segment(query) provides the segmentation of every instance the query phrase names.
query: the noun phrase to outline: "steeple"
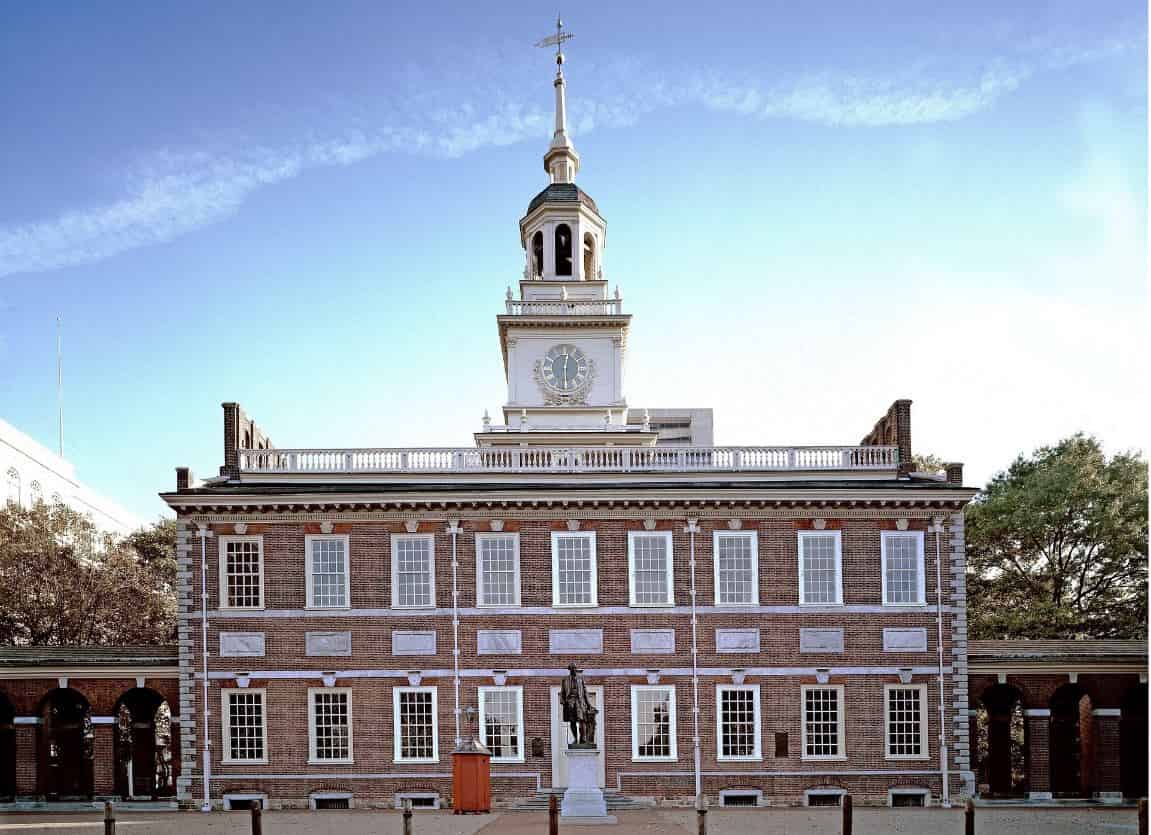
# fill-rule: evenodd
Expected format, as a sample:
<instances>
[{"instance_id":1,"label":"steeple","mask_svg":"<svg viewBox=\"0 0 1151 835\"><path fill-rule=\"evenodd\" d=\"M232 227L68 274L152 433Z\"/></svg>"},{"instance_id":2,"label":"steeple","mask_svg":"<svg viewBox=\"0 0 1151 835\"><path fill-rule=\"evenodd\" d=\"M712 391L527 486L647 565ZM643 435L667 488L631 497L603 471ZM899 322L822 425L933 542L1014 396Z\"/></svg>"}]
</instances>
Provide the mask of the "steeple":
<instances>
[{"instance_id":1,"label":"steeple","mask_svg":"<svg viewBox=\"0 0 1151 835\"><path fill-rule=\"evenodd\" d=\"M556 34L540 41L537 46L548 46L555 45L557 70L554 82L556 99L555 110L555 128L552 140L544 157L544 166L550 177L551 183L573 183L579 168L579 156L566 130L566 83L563 73L564 56L562 50L563 42L572 38L574 34L564 31L562 20L557 17L556 26Z\"/></svg>"}]
</instances>

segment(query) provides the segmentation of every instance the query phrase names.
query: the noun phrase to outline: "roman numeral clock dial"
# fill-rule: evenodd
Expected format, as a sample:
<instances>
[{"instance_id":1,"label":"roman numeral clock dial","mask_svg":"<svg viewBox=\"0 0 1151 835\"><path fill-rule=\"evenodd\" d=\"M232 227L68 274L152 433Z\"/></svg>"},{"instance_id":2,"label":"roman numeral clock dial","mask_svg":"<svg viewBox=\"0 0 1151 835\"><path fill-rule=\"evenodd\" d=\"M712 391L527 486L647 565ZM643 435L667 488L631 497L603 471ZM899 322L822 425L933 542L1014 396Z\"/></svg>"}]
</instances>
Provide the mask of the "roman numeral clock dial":
<instances>
[{"instance_id":1,"label":"roman numeral clock dial","mask_svg":"<svg viewBox=\"0 0 1151 835\"><path fill-rule=\"evenodd\" d=\"M546 354L542 364L542 375L547 387L561 394L570 394L583 387L588 378L589 364L587 357L579 348L571 345L558 345L551 348Z\"/></svg>"}]
</instances>

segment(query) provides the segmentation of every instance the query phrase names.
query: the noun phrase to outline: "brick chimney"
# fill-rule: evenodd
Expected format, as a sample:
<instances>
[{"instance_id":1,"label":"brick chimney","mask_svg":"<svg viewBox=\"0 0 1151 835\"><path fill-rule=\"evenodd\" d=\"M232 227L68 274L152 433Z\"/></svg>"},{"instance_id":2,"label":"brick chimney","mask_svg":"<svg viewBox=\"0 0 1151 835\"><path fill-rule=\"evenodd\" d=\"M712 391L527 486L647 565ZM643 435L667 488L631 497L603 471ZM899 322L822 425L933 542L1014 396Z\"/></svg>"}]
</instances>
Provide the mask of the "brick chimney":
<instances>
[{"instance_id":1,"label":"brick chimney","mask_svg":"<svg viewBox=\"0 0 1151 835\"><path fill-rule=\"evenodd\" d=\"M912 403L911 399L900 399L893 402L884 416L879 419L869 434L860 441L860 445L865 446L888 445L897 447L899 455L898 475L903 476L913 471L911 441L911 419L910 408Z\"/></svg>"},{"instance_id":2,"label":"brick chimney","mask_svg":"<svg viewBox=\"0 0 1151 835\"><path fill-rule=\"evenodd\" d=\"M194 476L189 467L176 467L176 486L177 492L185 492L189 490L194 481Z\"/></svg>"},{"instance_id":3,"label":"brick chimney","mask_svg":"<svg viewBox=\"0 0 1151 835\"><path fill-rule=\"evenodd\" d=\"M955 462L946 464L946 477L947 483L958 486L962 486L963 482L963 463L959 462Z\"/></svg>"}]
</instances>

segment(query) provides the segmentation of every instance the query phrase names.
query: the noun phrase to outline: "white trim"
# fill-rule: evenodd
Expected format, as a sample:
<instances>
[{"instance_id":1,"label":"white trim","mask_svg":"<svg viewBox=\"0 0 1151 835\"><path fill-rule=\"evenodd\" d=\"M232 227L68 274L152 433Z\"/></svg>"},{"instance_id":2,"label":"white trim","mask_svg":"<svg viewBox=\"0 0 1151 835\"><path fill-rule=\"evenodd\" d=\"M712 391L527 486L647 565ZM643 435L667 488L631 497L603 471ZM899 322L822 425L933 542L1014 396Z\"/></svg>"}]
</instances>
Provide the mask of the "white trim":
<instances>
[{"instance_id":1,"label":"white trim","mask_svg":"<svg viewBox=\"0 0 1151 835\"><path fill-rule=\"evenodd\" d=\"M221 730L222 740L221 763L226 764L269 764L269 756L267 708L267 697L265 688L220 688L221 702ZM234 758L230 756L231 748L231 727L229 706L231 694L260 695L262 744L264 754L263 758Z\"/></svg>"},{"instance_id":2,"label":"white trim","mask_svg":"<svg viewBox=\"0 0 1151 835\"><path fill-rule=\"evenodd\" d=\"M351 688L344 687L336 688L321 687L319 688L308 688L307 692L308 704L308 733L309 741L308 764L350 764L354 762L353 743L353 698ZM330 695L342 694L346 696L347 704L348 756L343 758L321 758L317 756L317 742L315 718L315 698L317 694Z\"/></svg>"},{"instance_id":3,"label":"white trim","mask_svg":"<svg viewBox=\"0 0 1151 835\"><path fill-rule=\"evenodd\" d=\"M628 570L629 606L647 608L665 608L674 606L674 601L673 536L671 531L644 531L628 531ZM636 601L635 572L635 550L634 545L636 537L655 538L662 538L665 542L665 573L667 593L667 597L664 602L650 603L641 603Z\"/></svg>"},{"instance_id":4,"label":"white trim","mask_svg":"<svg viewBox=\"0 0 1151 835\"><path fill-rule=\"evenodd\" d=\"M522 602L520 552L520 541L518 532L476 532L475 539L476 607L485 609L515 607L519 606ZM514 560L514 581L515 601L511 604L488 604L483 601L483 592L482 569L483 568L481 542L486 539L510 538L513 540Z\"/></svg>"},{"instance_id":5,"label":"white trim","mask_svg":"<svg viewBox=\"0 0 1151 835\"><path fill-rule=\"evenodd\" d=\"M415 609L419 610L436 609L435 538L434 534L428 533L421 534L417 533L411 534L392 534L390 538L391 588L392 609L409 610ZM397 580L398 564L396 557L396 549L397 543L403 541L425 541L430 543L428 559L429 585L429 603L401 605L398 601L399 595L399 589Z\"/></svg>"},{"instance_id":6,"label":"white trim","mask_svg":"<svg viewBox=\"0 0 1151 835\"><path fill-rule=\"evenodd\" d=\"M919 607L926 605L924 531L881 531L881 563L882 605L898 608ZM889 602L887 598L887 574L888 542L894 537L915 537L917 544L917 600L910 602Z\"/></svg>"},{"instance_id":7,"label":"white trim","mask_svg":"<svg viewBox=\"0 0 1151 835\"><path fill-rule=\"evenodd\" d=\"M888 801L887 805L894 808L894 795L917 795L923 797L923 808L931 807L931 793L929 789L918 787L907 787L905 788L896 787L888 789Z\"/></svg>"},{"instance_id":8,"label":"white trim","mask_svg":"<svg viewBox=\"0 0 1151 835\"><path fill-rule=\"evenodd\" d=\"M222 619L242 619L247 617L270 618L383 617L424 616L430 613L439 616L452 616L452 607L414 610L363 607L349 610L267 609L257 612L251 610L211 611L211 617ZM852 604L840 606L789 605L701 604L696 608L699 614L722 614L729 613L775 615L788 614L810 614L822 608L829 613L840 615L845 613L858 614L900 616L904 611L890 607ZM534 606L489 608L462 607L458 610L460 615L507 615L519 618L526 616L571 616L570 607ZM596 615L636 615L632 606L598 606ZM666 607L667 614L690 615L692 611L690 605ZM1131 667L1122 668L1112 664L1113 668L1091 668L1091 672L1131 673ZM915 613L936 614L936 606L930 605L917 609ZM200 612L192 612L186 616L191 622L200 620ZM945 607L944 612L956 612L955 607ZM1034 671L1020 671L1019 675Z\"/></svg>"},{"instance_id":9,"label":"white trim","mask_svg":"<svg viewBox=\"0 0 1151 835\"><path fill-rule=\"evenodd\" d=\"M924 682L915 684L884 684L884 759L889 760L901 761L912 760L925 760L930 759L928 747L929 736L928 731L927 686ZM920 739L920 755L891 755L890 725L891 715L889 693L894 690L915 690L919 693Z\"/></svg>"},{"instance_id":10,"label":"white trim","mask_svg":"<svg viewBox=\"0 0 1151 835\"><path fill-rule=\"evenodd\" d=\"M308 534L305 538L305 575L306 587L305 608L312 610L346 610L351 608L351 593L350 570L351 566L350 543L350 537L346 534L320 534L316 535ZM334 541L342 541L344 562L344 606L324 606L316 605L313 601L313 563L312 543L319 541Z\"/></svg>"},{"instance_id":11,"label":"white trim","mask_svg":"<svg viewBox=\"0 0 1151 835\"><path fill-rule=\"evenodd\" d=\"M551 535L552 567L552 607L561 609L582 608L595 608L598 604L598 558L596 536L596 531L552 531ZM591 594L591 600L587 603L570 603L566 604L559 602L560 593L558 555L558 542L560 537L569 538L584 538L590 540Z\"/></svg>"},{"instance_id":12,"label":"white trim","mask_svg":"<svg viewBox=\"0 0 1151 835\"><path fill-rule=\"evenodd\" d=\"M674 685L634 685L630 687L631 701L631 756L632 762L650 762L673 761L678 760L676 688ZM644 691L658 691L668 694L669 720L669 742L670 754L662 756L641 756L638 752L639 747L638 726L638 702L637 695Z\"/></svg>"},{"instance_id":13,"label":"white trim","mask_svg":"<svg viewBox=\"0 0 1151 835\"><path fill-rule=\"evenodd\" d=\"M221 535L218 539L218 608L222 611L263 611L265 607L265 597L264 582L265 578L264 561L263 535ZM260 601L259 606L227 606L228 596L228 574L226 570L226 545L233 542L256 542L258 546L259 581Z\"/></svg>"},{"instance_id":14,"label":"white trim","mask_svg":"<svg viewBox=\"0 0 1151 835\"><path fill-rule=\"evenodd\" d=\"M491 757L491 763L521 763L525 761L525 751L526 745L523 706L523 687L519 685L506 685L504 686L482 686L477 689L478 710L480 739L486 747L491 748L488 742L486 732L486 696L490 693L499 693L512 692L516 693L516 713L518 748L517 757Z\"/></svg>"},{"instance_id":15,"label":"white trim","mask_svg":"<svg viewBox=\"0 0 1151 835\"><path fill-rule=\"evenodd\" d=\"M392 688L393 700L393 763L435 763L439 761L438 728L438 688L433 685L421 686L397 686ZM431 693L432 740L433 752L431 758L406 758L401 755L402 745L402 737L400 721L400 702L402 693L416 693L425 692Z\"/></svg>"},{"instance_id":16,"label":"white trim","mask_svg":"<svg viewBox=\"0 0 1151 835\"><path fill-rule=\"evenodd\" d=\"M339 791L317 791L309 794L309 809L313 811L324 811L317 809L316 800L338 799L347 799L349 809L355 808L354 797L353 792Z\"/></svg>"},{"instance_id":17,"label":"white trim","mask_svg":"<svg viewBox=\"0 0 1151 835\"><path fill-rule=\"evenodd\" d=\"M716 733L716 761L762 761L762 714L760 701L760 686L756 684L733 685L729 684L717 684L715 693ZM727 691L749 691L755 693L753 702L755 710L754 723L754 750L752 755L746 756L723 755L723 715L721 694Z\"/></svg>"},{"instance_id":18,"label":"white trim","mask_svg":"<svg viewBox=\"0 0 1151 835\"><path fill-rule=\"evenodd\" d=\"M1024 710L1025 717L1051 717L1051 708L1029 708Z\"/></svg>"},{"instance_id":19,"label":"white trim","mask_svg":"<svg viewBox=\"0 0 1151 835\"><path fill-rule=\"evenodd\" d=\"M754 530L714 530L713 535L712 551L713 573L713 598L715 607L730 608L743 608L759 605L758 541L758 532ZM751 549L752 597L747 603L724 603L720 599L719 556L719 542L721 538L739 538L750 539Z\"/></svg>"},{"instance_id":20,"label":"white trim","mask_svg":"<svg viewBox=\"0 0 1151 835\"><path fill-rule=\"evenodd\" d=\"M845 718L846 710L845 689L843 684L806 684L801 686L800 706L801 710L800 722L801 728L801 761L833 761L846 760ZM808 692L814 690L837 690L837 753L833 755L807 755L807 709L806 696Z\"/></svg>"},{"instance_id":21,"label":"white trim","mask_svg":"<svg viewBox=\"0 0 1151 835\"><path fill-rule=\"evenodd\" d=\"M843 605L842 534L841 530L805 530L797 531L798 583L798 604L804 608L833 606L838 607ZM835 599L831 602L808 602L804 600L804 558L803 543L805 539L823 537L831 536L834 542L835 558Z\"/></svg>"},{"instance_id":22,"label":"white trim","mask_svg":"<svg viewBox=\"0 0 1151 835\"><path fill-rule=\"evenodd\" d=\"M1092 710L1092 715L1095 717L1105 717L1120 718L1122 715L1122 709L1118 708L1097 708Z\"/></svg>"}]
</instances>

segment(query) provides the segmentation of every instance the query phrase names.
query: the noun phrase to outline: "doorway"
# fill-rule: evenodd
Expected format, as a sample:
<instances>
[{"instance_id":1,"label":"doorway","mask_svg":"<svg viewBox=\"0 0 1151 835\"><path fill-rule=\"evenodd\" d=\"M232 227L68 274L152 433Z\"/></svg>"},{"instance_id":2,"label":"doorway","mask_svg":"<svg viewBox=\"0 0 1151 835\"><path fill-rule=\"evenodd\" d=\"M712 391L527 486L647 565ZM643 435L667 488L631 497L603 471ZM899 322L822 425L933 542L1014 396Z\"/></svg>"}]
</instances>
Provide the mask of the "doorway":
<instances>
[{"instance_id":1,"label":"doorway","mask_svg":"<svg viewBox=\"0 0 1151 835\"><path fill-rule=\"evenodd\" d=\"M560 698L561 686L553 686L550 691L551 715L552 784L554 788L567 788L568 782L567 759L564 752L574 740L569 726L562 718L562 707ZM597 765L598 785L602 788L605 784L605 762L604 739L605 715L603 705L603 687L588 685L587 689L589 700L598 711L596 728L595 743L598 749Z\"/></svg>"},{"instance_id":2,"label":"doorway","mask_svg":"<svg viewBox=\"0 0 1151 835\"><path fill-rule=\"evenodd\" d=\"M93 779L94 737L89 702L78 692L71 689L55 689L46 696L41 707L39 768L42 790L49 800L91 799Z\"/></svg>"}]
</instances>

